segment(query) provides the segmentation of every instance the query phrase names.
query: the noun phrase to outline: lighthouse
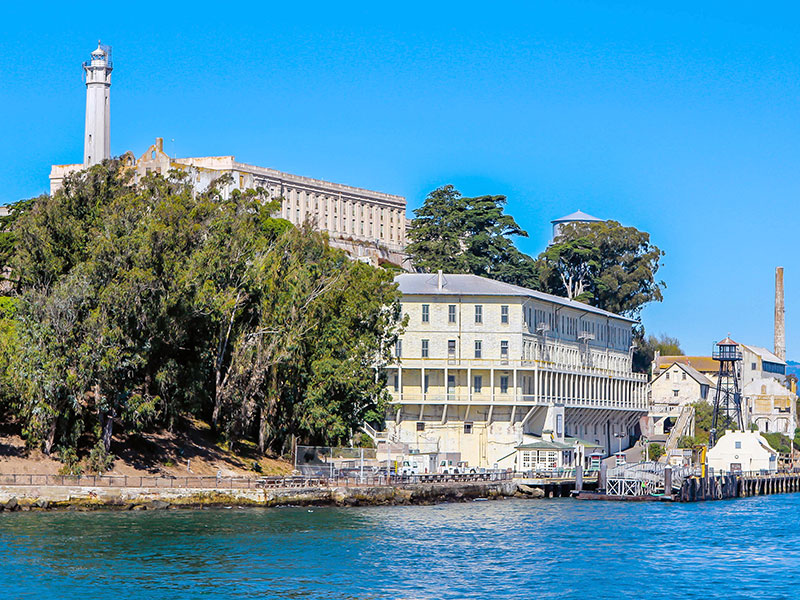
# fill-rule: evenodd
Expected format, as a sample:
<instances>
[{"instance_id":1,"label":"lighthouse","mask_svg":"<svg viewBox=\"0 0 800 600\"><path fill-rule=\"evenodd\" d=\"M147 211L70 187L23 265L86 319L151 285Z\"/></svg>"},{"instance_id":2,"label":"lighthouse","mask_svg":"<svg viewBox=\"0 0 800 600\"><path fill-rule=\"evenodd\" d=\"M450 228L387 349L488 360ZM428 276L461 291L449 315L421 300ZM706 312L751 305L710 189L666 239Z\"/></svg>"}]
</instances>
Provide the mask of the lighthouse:
<instances>
[{"instance_id":1,"label":"lighthouse","mask_svg":"<svg viewBox=\"0 0 800 600\"><path fill-rule=\"evenodd\" d=\"M112 66L111 57L111 46L105 46L98 42L98 48L91 53L91 60L84 63L86 90L87 94L86 99L84 154L83 165L90 166L110 157L110 106L109 102Z\"/></svg>"}]
</instances>

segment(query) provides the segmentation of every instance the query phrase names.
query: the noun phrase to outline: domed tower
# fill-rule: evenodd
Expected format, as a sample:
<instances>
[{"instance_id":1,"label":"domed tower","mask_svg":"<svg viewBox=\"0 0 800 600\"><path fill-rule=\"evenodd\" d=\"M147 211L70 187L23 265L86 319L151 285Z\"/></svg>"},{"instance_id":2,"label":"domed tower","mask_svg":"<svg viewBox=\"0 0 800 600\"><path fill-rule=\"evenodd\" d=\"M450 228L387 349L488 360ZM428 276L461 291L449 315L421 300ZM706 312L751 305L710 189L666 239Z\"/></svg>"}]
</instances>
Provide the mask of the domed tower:
<instances>
[{"instance_id":1,"label":"domed tower","mask_svg":"<svg viewBox=\"0 0 800 600\"><path fill-rule=\"evenodd\" d=\"M718 426L724 430L731 429L744 430L741 406L740 377L741 370L742 353L737 343L728 336L723 340L717 343L713 353L713 359L719 362L719 366L713 410L712 427L710 431L708 447L713 447L718 439Z\"/></svg>"},{"instance_id":2,"label":"domed tower","mask_svg":"<svg viewBox=\"0 0 800 600\"><path fill-rule=\"evenodd\" d=\"M110 157L110 108L109 101L110 95L111 73L113 69L111 58L111 46L105 46L98 42L98 48L91 53L91 60L84 63L85 81L87 90L84 155L84 165L90 166Z\"/></svg>"}]
</instances>

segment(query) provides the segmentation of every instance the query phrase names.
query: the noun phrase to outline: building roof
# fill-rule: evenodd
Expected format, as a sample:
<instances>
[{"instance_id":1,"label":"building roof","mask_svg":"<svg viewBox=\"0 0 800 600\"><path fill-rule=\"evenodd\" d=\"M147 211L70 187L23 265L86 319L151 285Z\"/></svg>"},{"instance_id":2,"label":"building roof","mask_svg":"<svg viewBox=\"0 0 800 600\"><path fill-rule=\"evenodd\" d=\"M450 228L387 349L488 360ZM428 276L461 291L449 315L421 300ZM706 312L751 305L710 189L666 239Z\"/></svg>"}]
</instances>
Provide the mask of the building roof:
<instances>
[{"instance_id":1,"label":"building roof","mask_svg":"<svg viewBox=\"0 0 800 600\"><path fill-rule=\"evenodd\" d=\"M707 377L701 373L691 365L677 361L674 361L658 374L656 378L661 377L667 370L673 366L677 366L684 371L699 384L702 385L713 386L713 382Z\"/></svg>"},{"instance_id":2,"label":"building roof","mask_svg":"<svg viewBox=\"0 0 800 600\"><path fill-rule=\"evenodd\" d=\"M738 345L738 343L734 341L730 338L730 334L726 338L717 343L717 345L730 345L728 346Z\"/></svg>"},{"instance_id":3,"label":"building roof","mask_svg":"<svg viewBox=\"0 0 800 600\"><path fill-rule=\"evenodd\" d=\"M594 448L603 448L602 444L597 443L573 437L565 436L565 443L569 443L573 446L577 444L585 447Z\"/></svg>"},{"instance_id":4,"label":"building roof","mask_svg":"<svg viewBox=\"0 0 800 600\"><path fill-rule=\"evenodd\" d=\"M672 355L659 356L656 367L664 371L675 363L679 363L689 365L699 372L704 373L718 372L720 363L709 356L694 356Z\"/></svg>"},{"instance_id":5,"label":"building roof","mask_svg":"<svg viewBox=\"0 0 800 600\"><path fill-rule=\"evenodd\" d=\"M781 359L773 353L765 348L756 346L742 344L747 348L759 356L762 360L767 362L774 363L782 365L787 365L786 361Z\"/></svg>"},{"instance_id":6,"label":"building roof","mask_svg":"<svg viewBox=\"0 0 800 600\"><path fill-rule=\"evenodd\" d=\"M466 295L489 296L511 296L532 298L561 305L581 311L632 322L636 321L580 302L557 296L471 274L442 274L442 288L438 284L439 274L405 273L396 276L395 281L403 295L436 295L455 296Z\"/></svg>"},{"instance_id":7,"label":"building roof","mask_svg":"<svg viewBox=\"0 0 800 600\"><path fill-rule=\"evenodd\" d=\"M581 211L579 210L570 214L550 222L553 224L572 222L602 222L603 219L598 218Z\"/></svg>"},{"instance_id":8,"label":"building roof","mask_svg":"<svg viewBox=\"0 0 800 600\"><path fill-rule=\"evenodd\" d=\"M574 449L574 444L569 444L556 441L535 441L528 443L519 445L514 448L518 450L534 449L541 450L570 450Z\"/></svg>"}]
</instances>

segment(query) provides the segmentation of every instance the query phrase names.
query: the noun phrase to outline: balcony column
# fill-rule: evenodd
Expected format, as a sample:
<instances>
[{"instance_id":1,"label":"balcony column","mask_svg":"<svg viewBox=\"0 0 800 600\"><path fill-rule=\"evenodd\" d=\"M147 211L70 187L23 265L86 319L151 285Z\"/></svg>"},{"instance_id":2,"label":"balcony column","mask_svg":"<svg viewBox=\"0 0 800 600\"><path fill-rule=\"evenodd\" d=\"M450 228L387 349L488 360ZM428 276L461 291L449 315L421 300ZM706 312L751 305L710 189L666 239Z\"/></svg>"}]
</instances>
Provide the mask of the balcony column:
<instances>
[{"instance_id":1,"label":"balcony column","mask_svg":"<svg viewBox=\"0 0 800 600\"><path fill-rule=\"evenodd\" d=\"M473 384L471 372L471 367L467 367L467 379L468 397L468 401L471 402L472 400L473 388Z\"/></svg>"},{"instance_id":2,"label":"balcony column","mask_svg":"<svg viewBox=\"0 0 800 600\"><path fill-rule=\"evenodd\" d=\"M426 391L427 393L425 382L425 367L421 367L421 383L420 381L422 395L421 393L422 398L422 402L425 403L426 399Z\"/></svg>"},{"instance_id":3,"label":"balcony column","mask_svg":"<svg viewBox=\"0 0 800 600\"><path fill-rule=\"evenodd\" d=\"M403 373L402 366L398 365L398 382L399 396L399 400L402 404L403 398L403 384L402 375Z\"/></svg>"},{"instance_id":4,"label":"balcony column","mask_svg":"<svg viewBox=\"0 0 800 600\"><path fill-rule=\"evenodd\" d=\"M515 367L513 370L513 380L514 392L513 397L515 406L518 400L517 378L517 370Z\"/></svg>"},{"instance_id":5,"label":"balcony column","mask_svg":"<svg viewBox=\"0 0 800 600\"><path fill-rule=\"evenodd\" d=\"M490 379L491 397L491 401L494 405L495 397L494 373L494 368L490 366Z\"/></svg>"}]
</instances>

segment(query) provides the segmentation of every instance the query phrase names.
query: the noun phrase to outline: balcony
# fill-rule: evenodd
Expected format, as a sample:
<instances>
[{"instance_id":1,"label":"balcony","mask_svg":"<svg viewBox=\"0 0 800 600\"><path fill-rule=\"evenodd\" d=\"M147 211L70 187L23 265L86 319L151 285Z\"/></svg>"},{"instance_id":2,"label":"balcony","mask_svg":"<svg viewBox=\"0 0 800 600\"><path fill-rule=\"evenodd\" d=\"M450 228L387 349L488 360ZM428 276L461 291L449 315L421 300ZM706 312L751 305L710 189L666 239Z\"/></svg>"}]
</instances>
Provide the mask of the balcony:
<instances>
[{"instance_id":1,"label":"balcony","mask_svg":"<svg viewBox=\"0 0 800 600\"><path fill-rule=\"evenodd\" d=\"M515 369L565 374L588 375L626 381L647 382L649 377L645 374L594 367L569 365L551 361L527 359L512 359L502 356L497 359L490 359L486 358L476 359L460 358L453 355L442 358L401 358L398 365L404 369L453 369L511 370ZM393 364L388 368L396 368L398 364Z\"/></svg>"}]
</instances>

